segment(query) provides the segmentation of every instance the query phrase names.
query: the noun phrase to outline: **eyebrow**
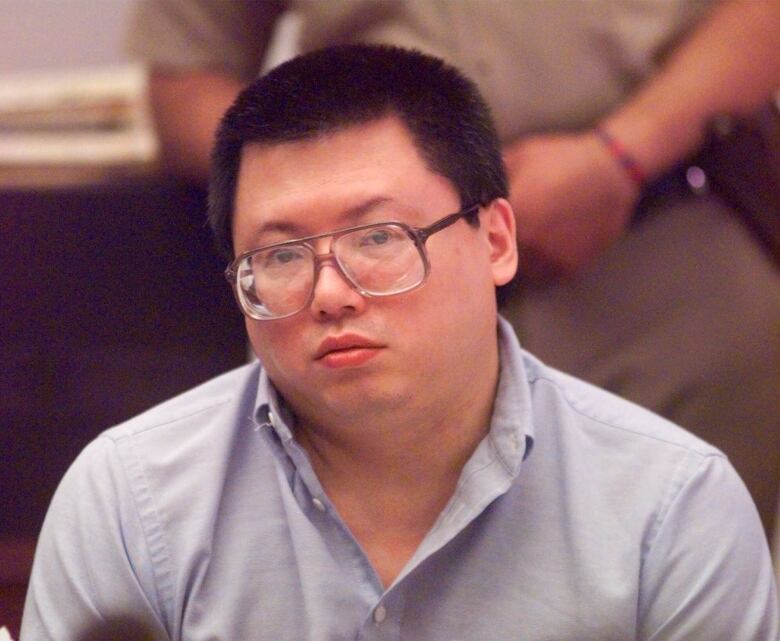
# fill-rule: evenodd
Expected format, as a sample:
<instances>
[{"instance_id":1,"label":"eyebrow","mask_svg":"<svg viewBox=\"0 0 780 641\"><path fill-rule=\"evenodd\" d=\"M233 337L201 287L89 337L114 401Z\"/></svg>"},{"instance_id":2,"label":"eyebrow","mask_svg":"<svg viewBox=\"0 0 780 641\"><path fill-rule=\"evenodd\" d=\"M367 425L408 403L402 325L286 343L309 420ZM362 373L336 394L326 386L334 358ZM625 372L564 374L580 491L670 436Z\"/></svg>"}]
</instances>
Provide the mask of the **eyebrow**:
<instances>
[{"instance_id":1,"label":"eyebrow","mask_svg":"<svg viewBox=\"0 0 780 641\"><path fill-rule=\"evenodd\" d=\"M385 196L375 196L345 210L339 215L339 220L344 222L332 231L335 231L360 223L362 219L380 206L388 203L395 202L393 198ZM256 239L255 246L261 246L266 243L258 244L259 239L270 233L276 233L294 238L310 235L309 230L303 225L297 222L281 220L271 220L261 225L252 236Z\"/></svg>"}]
</instances>

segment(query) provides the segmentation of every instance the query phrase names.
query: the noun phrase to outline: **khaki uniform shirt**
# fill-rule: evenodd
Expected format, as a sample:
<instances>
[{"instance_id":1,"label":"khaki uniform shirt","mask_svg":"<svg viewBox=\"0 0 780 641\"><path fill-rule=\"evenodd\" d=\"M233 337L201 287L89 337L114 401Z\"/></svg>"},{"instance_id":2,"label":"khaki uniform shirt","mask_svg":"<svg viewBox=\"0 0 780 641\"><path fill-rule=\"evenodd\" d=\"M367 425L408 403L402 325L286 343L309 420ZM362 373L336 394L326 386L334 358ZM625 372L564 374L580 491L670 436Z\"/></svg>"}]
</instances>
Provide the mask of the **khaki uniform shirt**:
<instances>
[{"instance_id":1,"label":"khaki uniform shirt","mask_svg":"<svg viewBox=\"0 0 780 641\"><path fill-rule=\"evenodd\" d=\"M476 82L491 106L502 139L509 140L523 133L586 126L624 100L638 82L649 75L666 50L703 14L709 3L689 0L490 0L468 1L402 0L383 2L364 0L298 0L287 5L300 16L300 49L305 50L355 41L384 42L421 49L452 62ZM278 10L273 3L229 0L145 0L137 7L128 38L128 48L134 56L158 68L184 68L191 67L224 69L249 80L259 72Z\"/></svg>"}]
</instances>

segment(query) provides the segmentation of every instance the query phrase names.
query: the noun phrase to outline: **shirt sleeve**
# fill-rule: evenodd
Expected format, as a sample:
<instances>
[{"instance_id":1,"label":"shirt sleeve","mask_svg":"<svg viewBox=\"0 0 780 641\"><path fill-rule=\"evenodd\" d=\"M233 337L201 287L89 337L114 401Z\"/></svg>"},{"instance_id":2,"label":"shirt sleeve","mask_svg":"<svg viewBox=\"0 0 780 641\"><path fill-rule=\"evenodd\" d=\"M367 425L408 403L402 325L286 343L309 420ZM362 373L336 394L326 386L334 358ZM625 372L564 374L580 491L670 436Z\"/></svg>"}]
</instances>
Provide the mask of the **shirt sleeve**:
<instances>
[{"instance_id":1,"label":"shirt sleeve","mask_svg":"<svg viewBox=\"0 0 780 641\"><path fill-rule=\"evenodd\" d=\"M205 69L227 71L247 81L257 75L277 18L287 6L283 0L137 0L130 15L128 30L125 35L125 48L133 58L144 62L150 67L161 70Z\"/></svg>"},{"instance_id":2,"label":"shirt sleeve","mask_svg":"<svg viewBox=\"0 0 780 641\"><path fill-rule=\"evenodd\" d=\"M745 486L725 457L714 455L704 457L696 470L669 499L668 505L659 515L655 532L649 543L642 570L639 610L639 639L650 641L774 641L779 639L778 601L767 542L758 514Z\"/></svg>"},{"instance_id":3,"label":"shirt sleeve","mask_svg":"<svg viewBox=\"0 0 780 641\"><path fill-rule=\"evenodd\" d=\"M113 441L102 436L85 448L63 478L50 505L38 542L23 616L20 639L24 641L46 641L108 639L162 640L170 638L170 626L166 625L165 607L158 588L157 573L166 572L165 559L159 559L155 569L148 551L149 533L144 531Z\"/></svg>"}]
</instances>

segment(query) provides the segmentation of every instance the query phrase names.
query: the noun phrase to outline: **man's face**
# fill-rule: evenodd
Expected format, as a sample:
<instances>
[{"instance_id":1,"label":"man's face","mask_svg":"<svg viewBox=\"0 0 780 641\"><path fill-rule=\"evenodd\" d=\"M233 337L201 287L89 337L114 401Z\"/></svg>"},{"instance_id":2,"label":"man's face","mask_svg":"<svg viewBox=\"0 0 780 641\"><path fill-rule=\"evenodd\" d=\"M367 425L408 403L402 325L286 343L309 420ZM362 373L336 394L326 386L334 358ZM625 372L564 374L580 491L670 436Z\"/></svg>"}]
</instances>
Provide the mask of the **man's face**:
<instances>
[{"instance_id":1,"label":"man's face","mask_svg":"<svg viewBox=\"0 0 780 641\"><path fill-rule=\"evenodd\" d=\"M275 385L298 415L312 421L326 415L337 419L367 412L377 415L412 403L423 411L452 401L483 368L495 369L496 337L495 286L509 281L516 265L513 219L508 204L501 199L481 211L479 229L462 220L432 236L426 243L431 268L428 280L417 290L389 297L365 297L353 290L330 260L322 264L311 305L294 316L277 320L246 320L250 342ZM349 127L318 139L274 145L247 145L242 153L232 230L236 254L264 245L373 222L399 221L420 228L460 209L458 194L448 180L430 171L419 154L406 127L396 118L389 117L366 124ZM317 253L329 252L329 238L315 242Z\"/></svg>"}]
</instances>

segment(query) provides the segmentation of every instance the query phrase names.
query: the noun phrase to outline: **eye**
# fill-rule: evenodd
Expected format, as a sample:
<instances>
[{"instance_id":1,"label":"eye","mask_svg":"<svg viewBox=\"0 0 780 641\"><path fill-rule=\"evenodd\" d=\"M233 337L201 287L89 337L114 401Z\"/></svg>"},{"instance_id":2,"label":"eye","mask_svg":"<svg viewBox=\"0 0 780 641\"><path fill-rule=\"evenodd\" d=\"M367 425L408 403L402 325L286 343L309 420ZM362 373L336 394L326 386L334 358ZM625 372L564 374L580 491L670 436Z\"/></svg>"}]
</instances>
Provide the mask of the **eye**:
<instances>
[{"instance_id":1,"label":"eye","mask_svg":"<svg viewBox=\"0 0 780 641\"><path fill-rule=\"evenodd\" d=\"M363 235L360 241L360 246L371 247L381 246L391 242L394 238L394 234L389 228L378 228L369 230Z\"/></svg>"},{"instance_id":2,"label":"eye","mask_svg":"<svg viewBox=\"0 0 780 641\"><path fill-rule=\"evenodd\" d=\"M303 256L303 252L299 248L293 247L285 247L272 250L263 255L262 263L265 268L276 268L288 266L292 263L302 260Z\"/></svg>"}]
</instances>

